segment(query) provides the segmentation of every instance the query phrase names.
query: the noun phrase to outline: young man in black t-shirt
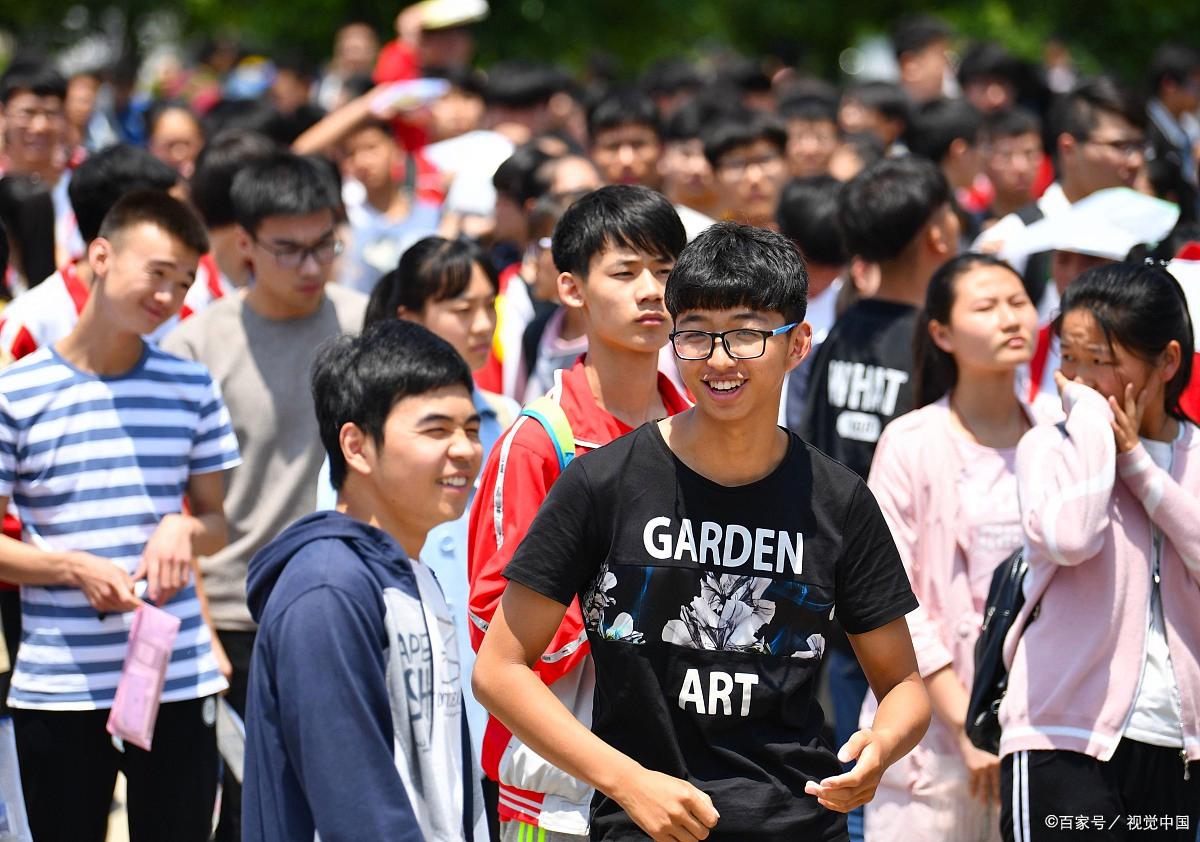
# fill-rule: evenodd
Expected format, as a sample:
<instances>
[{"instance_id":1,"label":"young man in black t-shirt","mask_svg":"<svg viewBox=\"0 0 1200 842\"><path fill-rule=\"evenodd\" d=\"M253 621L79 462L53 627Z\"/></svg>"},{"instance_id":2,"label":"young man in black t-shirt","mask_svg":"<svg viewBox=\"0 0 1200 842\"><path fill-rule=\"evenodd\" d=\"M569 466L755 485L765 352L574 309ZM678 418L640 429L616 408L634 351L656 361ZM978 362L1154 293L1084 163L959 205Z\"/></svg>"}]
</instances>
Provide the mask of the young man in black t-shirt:
<instances>
[{"instance_id":1,"label":"young man in black t-shirt","mask_svg":"<svg viewBox=\"0 0 1200 842\"><path fill-rule=\"evenodd\" d=\"M846 840L844 813L871 799L884 769L917 744L929 721L929 706L903 616L917 605L879 508L861 478L775 425L784 375L806 356L811 334L804 320L807 281L802 260L791 241L763 229L719 222L685 248L668 282L666 298L677 328L671 337L682 377L696 398L695 408L642 428L570 463L552 490L506 571L509 583L480 650L474 676L476 696L519 737L554 764L597 788L590 837L613 840ZM848 632L881 703L873 728L857 732L836 754L820 737L823 713L813 697L826 634L833 618ZM532 672L570 602L580 598L596 674L592 733L580 725ZM839 761L858 763L842 775Z\"/></svg>"},{"instance_id":2,"label":"young man in black t-shirt","mask_svg":"<svg viewBox=\"0 0 1200 842\"><path fill-rule=\"evenodd\" d=\"M810 442L866 479L879 435L890 420L912 409L913 336L917 317L933 272L957 252L960 228L946 179L934 163L911 156L877 161L845 185L839 198L839 224L849 253L880 264L880 285L876 294L855 304L835 323L813 362L806 413L798 433Z\"/></svg>"}]
</instances>

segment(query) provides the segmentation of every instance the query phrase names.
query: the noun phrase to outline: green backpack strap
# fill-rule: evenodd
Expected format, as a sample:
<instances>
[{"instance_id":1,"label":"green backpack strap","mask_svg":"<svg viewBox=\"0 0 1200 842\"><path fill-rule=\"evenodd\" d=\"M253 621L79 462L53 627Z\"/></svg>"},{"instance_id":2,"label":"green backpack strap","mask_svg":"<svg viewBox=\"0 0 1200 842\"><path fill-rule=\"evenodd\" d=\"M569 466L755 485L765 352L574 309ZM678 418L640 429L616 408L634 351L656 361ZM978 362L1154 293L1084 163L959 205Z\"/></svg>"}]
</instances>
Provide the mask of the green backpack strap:
<instances>
[{"instance_id":1,"label":"green backpack strap","mask_svg":"<svg viewBox=\"0 0 1200 842\"><path fill-rule=\"evenodd\" d=\"M576 456L576 448L574 434L569 422L560 404L555 400L547 396L542 396L532 401L523 408L520 414L532 418L542 426L554 446L560 470L565 469L566 465Z\"/></svg>"}]
</instances>

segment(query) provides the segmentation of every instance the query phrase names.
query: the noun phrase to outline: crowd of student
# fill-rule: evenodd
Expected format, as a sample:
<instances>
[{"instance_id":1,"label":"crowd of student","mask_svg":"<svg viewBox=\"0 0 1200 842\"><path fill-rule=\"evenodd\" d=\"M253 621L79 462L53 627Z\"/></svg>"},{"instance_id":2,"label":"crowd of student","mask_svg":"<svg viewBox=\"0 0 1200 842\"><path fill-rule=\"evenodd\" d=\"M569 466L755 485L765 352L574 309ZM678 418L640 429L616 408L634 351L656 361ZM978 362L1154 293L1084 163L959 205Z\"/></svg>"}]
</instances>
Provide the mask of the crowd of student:
<instances>
[{"instance_id":1,"label":"crowd of student","mask_svg":"<svg viewBox=\"0 0 1200 842\"><path fill-rule=\"evenodd\" d=\"M1200 314L1200 52L1178 44L1158 49L1140 97L1109 77L1076 77L1068 63L1033 69L991 43L970 45L952 67L953 32L934 17L902 18L891 32L899 80L833 84L756 62L661 63L628 87L521 60L474 70L472 33L487 4L423 3L402 12L387 45L365 24L342 27L322 75L294 62L239 61L222 48L159 81L166 94L147 104L124 68L62 76L49 61L18 55L0 79L2 113L0 379L0 603L9 660L0 725L0 839L104 840L117 772L125 774L130 839L144 840L797 840L905 840L1200 839L1200 576L1200 415L1192 314ZM149 751L107 733L135 609L147 602L179 618ZM1008 674L997 754L971 741L968 706L992 579L1022 549L1022 604L1001 651ZM216 737L228 709L245 741Z\"/></svg>"}]
</instances>

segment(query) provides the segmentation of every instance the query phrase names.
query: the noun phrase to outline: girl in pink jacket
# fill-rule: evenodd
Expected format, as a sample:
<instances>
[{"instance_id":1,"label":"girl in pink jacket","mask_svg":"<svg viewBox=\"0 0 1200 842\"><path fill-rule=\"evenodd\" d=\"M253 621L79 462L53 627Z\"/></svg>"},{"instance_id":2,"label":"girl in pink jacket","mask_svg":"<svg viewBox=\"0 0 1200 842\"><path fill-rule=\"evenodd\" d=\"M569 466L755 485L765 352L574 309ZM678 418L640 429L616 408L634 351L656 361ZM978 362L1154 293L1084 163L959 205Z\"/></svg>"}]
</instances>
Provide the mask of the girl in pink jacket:
<instances>
[{"instance_id":1,"label":"girl in pink jacket","mask_svg":"<svg viewBox=\"0 0 1200 842\"><path fill-rule=\"evenodd\" d=\"M1005 642L1005 659L1010 668L1009 688L1001 706L1002 831L1006 840L1033 842L1048 839L1126 840L1154 830L1150 838L1194 842L1200 817L1200 769L1194 769L1200 751L1200 434L1178 406L1193 360L1193 333L1181 287L1171 275L1154 265L1124 263L1088 270L1067 287L1053 330L1061 337L1062 365L1057 377L1066 421L1037 427L1022 439L1016 457L1028 572L1024 585L1026 603Z\"/></svg>"},{"instance_id":2,"label":"girl in pink jacket","mask_svg":"<svg viewBox=\"0 0 1200 842\"><path fill-rule=\"evenodd\" d=\"M928 732L917 748L885 773L875 797L865 808L866 842L988 842L999 839L999 759L971 746L963 729L973 672L973 653L992 572L1022 541L1015 468L1017 443L1034 422L1015 392L1016 369L1030 359L1037 315L1019 277L1007 264L985 255L967 254L948 262L932 277L917 334L915 395L920 408L891 422L880 439L868 481L890 526L921 607L907 616L919 665L936 712ZM865 710L869 724L874 710Z\"/></svg>"}]
</instances>

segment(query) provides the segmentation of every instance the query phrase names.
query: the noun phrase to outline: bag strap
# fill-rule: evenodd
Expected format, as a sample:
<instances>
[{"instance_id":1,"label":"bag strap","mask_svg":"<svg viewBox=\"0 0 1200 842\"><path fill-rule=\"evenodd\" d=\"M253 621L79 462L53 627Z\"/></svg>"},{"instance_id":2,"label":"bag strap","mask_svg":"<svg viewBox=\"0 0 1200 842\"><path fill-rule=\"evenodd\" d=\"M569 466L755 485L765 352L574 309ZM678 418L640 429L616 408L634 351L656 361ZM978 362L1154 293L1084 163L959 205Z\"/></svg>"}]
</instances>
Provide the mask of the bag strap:
<instances>
[{"instance_id":1,"label":"bag strap","mask_svg":"<svg viewBox=\"0 0 1200 842\"><path fill-rule=\"evenodd\" d=\"M560 471L576 456L576 442L570 423L560 404L550 396L542 396L532 401L522 409L520 414L534 419L543 427L555 449Z\"/></svg>"}]
</instances>

